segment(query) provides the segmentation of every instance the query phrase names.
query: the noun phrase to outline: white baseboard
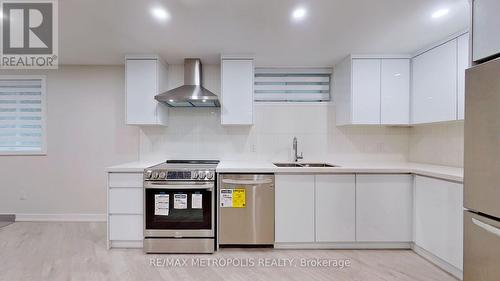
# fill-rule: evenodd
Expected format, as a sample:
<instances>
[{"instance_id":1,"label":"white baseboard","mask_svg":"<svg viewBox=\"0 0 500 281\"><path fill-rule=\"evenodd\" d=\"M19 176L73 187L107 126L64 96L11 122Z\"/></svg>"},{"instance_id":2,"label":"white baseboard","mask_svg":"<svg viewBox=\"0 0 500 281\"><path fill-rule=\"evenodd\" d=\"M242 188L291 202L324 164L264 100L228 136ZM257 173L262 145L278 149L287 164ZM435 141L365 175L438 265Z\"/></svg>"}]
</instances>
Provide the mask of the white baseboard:
<instances>
[{"instance_id":1,"label":"white baseboard","mask_svg":"<svg viewBox=\"0 0 500 281\"><path fill-rule=\"evenodd\" d=\"M76 222L107 222L106 214L46 214L31 214L17 213L15 222Z\"/></svg>"},{"instance_id":2,"label":"white baseboard","mask_svg":"<svg viewBox=\"0 0 500 281\"><path fill-rule=\"evenodd\" d=\"M411 249L411 242L321 242L317 243L311 242L313 243L275 243L273 248L280 249L361 249Z\"/></svg>"},{"instance_id":3,"label":"white baseboard","mask_svg":"<svg viewBox=\"0 0 500 281\"><path fill-rule=\"evenodd\" d=\"M143 241L121 241L113 240L108 242L110 242L110 248L132 248L130 249L137 248L143 248Z\"/></svg>"},{"instance_id":4,"label":"white baseboard","mask_svg":"<svg viewBox=\"0 0 500 281\"><path fill-rule=\"evenodd\" d=\"M413 251L425 259L452 275L460 280L463 280L463 271L459 269L440 258L436 256L424 249L415 244L412 244L412 247Z\"/></svg>"}]
</instances>

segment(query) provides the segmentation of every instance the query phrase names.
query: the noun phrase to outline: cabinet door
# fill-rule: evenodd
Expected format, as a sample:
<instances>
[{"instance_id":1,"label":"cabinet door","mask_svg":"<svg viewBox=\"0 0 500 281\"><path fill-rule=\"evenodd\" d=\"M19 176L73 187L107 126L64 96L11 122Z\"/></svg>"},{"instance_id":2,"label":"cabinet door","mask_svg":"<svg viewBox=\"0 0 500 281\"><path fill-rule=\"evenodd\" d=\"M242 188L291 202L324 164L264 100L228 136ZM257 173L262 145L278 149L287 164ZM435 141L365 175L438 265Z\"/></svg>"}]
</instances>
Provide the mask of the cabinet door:
<instances>
[{"instance_id":1,"label":"cabinet door","mask_svg":"<svg viewBox=\"0 0 500 281\"><path fill-rule=\"evenodd\" d=\"M472 23L473 37L473 61L479 61L494 56L500 53L500 36L498 36L498 28L500 25L500 18L498 15L498 11L500 11L500 1L496 0L472 0L473 9Z\"/></svg>"},{"instance_id":2,"label":"cabinet door","mask_svg":"<svg viewBox=\"0 0 500 281\"><path fill-rule=\"evenodd\" d=\"M253 125L253 104L254 100L253 95L254 73L253 60L235 60L223 59L221 69L222 75L222 88L221 121L223 125Z\"/></svg>"},{"instance_id":3,"label":"cabinet door","mask_svg":"<svg viewBox=\"0 0 500 281\"><path fill-rule=\"evenodd\" d=\"M452 40L418 56L413 59L413 80L412 103L412 123L416 124L421 123L428 123L453 120L456 120L457 116L457 40Z\"/></svg>"},{"instance_id":4,"label":"cabinet door","mask_svg":"<svg viewBox=\"0 0 500 281\"><path fill-rule=\"evenodd\" d=\"M461 270L463 266L463 194L463 184L419 176L416 176L415 181L416 190L415 195L415 243L420 247L426 250Z\"/></svg>"},{"instance_id":5,"label":"cabinet door","mask_svg":"<svg viewBox=\"0 0 500 281\"><path fill-rule=\"evenodd\" d=\"M356 175L356 240L362 242L408 242L412 241L412 227L413 193L411 175Z\"/></svg>"},{"instance_id":6,"label":"cabinet door","mask_svg":"<svg viewBox=\"0 0 500 281\"><path fill-rule=\"evenodd\" d=\"M381 59L353 59L352 64L352 124L380 124L380 97Z\"/></svg>"},{"instance_id":7,"label":"cabinet door","mask_svg":"<svg viewBox=\"0 0 500 281\"><path fill-rule=\"evenodd\" d=\"M469 35L468 33L459 37L457 43L457 55L458 63L457 69L458 73L457 74L457 88L458 86L457 93L457 120L464 120L464 115L465 93L465 71L469 66Z\"/></svg>"},{"instance_id":8,"label":"cabinet door","mask_svg":"<svg viewBox=\"0 0 500 281\"><path fill-rule=\"evenodd\" d=\"M410 59L383 59L381 62L381 124L390 125L405 125L409 124L410 112Z\"/></svg>"},{"instance_id":9,"label":"cabinet door","mask_svg":"<svg viewBox=\"0 0 500 281\"><path fill-rule=\"evenodd\" d=\"M166 107L158 102L154 99L155 95L159 94L158 83L159 78L157 65L159 62L155 59L126 59L126 110L127 124L134 125L163 125L160 121L158 113L159 108ZM163 108L162 112L166 112Z\"/></svg>"},{"instance_id":10,"label":"cabinet door","mask_svg":"<svg viewBox=\"0 0 500 281\"><path fill-rule=\"evenodd\" d=\"M277 243L282 242L314 242L314 175L276 175L275 179L276 183L275 194L275 240Z\"/></svg>"},{"instance_id":11,"label":"cabinet door","mask_svg":"<svg viewBox=\"0 0 500 281\"><path fill-rule=\"evenodd\" d=\"M355 175L317 175L315 180L315 191L316 229L316 242L351 242L355 241Z\"/></svg>"}]
</instances>

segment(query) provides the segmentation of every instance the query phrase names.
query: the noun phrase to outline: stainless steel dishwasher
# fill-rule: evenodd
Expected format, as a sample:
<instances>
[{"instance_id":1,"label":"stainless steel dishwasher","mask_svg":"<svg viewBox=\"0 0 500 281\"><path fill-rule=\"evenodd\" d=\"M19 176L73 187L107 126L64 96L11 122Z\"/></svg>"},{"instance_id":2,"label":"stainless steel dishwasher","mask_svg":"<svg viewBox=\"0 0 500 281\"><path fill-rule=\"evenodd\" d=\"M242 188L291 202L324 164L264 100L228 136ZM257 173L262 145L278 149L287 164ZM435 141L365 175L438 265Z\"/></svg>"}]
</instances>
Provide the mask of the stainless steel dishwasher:
<instances>
[{"instance_id":1,"label":"stainless steel dishwasher","mask_svg":"<svg viewBox=\"0 0 500 281\"><path fill-rule=\"evenodd\" d=\"M275 190L273 174L221 174L219 178L219 194L218 198L219 214L219 245L274 245Z\"/></svg>"}]
</instances>

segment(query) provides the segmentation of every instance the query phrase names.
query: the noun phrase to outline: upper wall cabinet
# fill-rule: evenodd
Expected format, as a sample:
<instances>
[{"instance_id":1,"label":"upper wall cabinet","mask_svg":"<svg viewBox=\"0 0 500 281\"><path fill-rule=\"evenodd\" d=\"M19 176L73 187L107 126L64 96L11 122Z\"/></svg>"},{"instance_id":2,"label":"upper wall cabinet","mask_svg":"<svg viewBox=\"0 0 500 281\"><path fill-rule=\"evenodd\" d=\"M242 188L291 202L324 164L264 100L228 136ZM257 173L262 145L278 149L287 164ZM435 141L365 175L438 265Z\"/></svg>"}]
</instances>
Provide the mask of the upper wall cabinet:
<instances>
[{"instance_id":1,"label":"upper wall cabinet","mask_svg":"<svg viewBox=\"0 0 500 281\"><path fill-rule=\"evenodd\" d=\"M350 56L334 68L334 100L336 103L336 121L337 125L349 125L353 124L368 125L409 125L410 71L410 59L406 57L386 57Z\"/></svg>"},{"instance_id":2,"label":"upper wall cabinet","mask_svg":"<svg viewBox=\"0 0 500 281\"><path fill-rule=\"evenodd\" d=\"M221 56L221 121L222 125L253 125L254 84L254 63L253 58L237 56Z\"/></svg>"},{"instance_id":3,"label":"upper wall cabinet","mask_svg":"<svg viewBox=\"0 0 500 281\"><path fill-rule=\"evenodd\" d=\"M126 81L126 123L130 125L167 125L168 117L168 107L156 101L153 97L167 89L167 70L166 66L159 57L153 56L128 56L125 63Z\"/></svg>"},{"instance_id":4,"label":"upper wall cabinet","mask_svg":"<svg viewBox=\"0 0 500 281\"><path fill-rule=\"evenodd\" d=\"M412 124L428 123L458 120L463 119L465 70L468 66L468 34L464 34L417 56L413 58L412 67L413 76L412 103Z\"/></svg>"},{"instance_id":5,"label":"upper wall cabinet","mask_svg":"<svg viewBox=\"0 0 500 281\"><path fill-rule=\"evenodd\" d=\"M500 18L498 15L498 11L500 11L500 1L496 0L473 0L471 5L472 9L472 58L474 62L479 62L498 56L500 53L500 36L498 36L498 28L500 25Z\"/></svg>"}]
</instances>

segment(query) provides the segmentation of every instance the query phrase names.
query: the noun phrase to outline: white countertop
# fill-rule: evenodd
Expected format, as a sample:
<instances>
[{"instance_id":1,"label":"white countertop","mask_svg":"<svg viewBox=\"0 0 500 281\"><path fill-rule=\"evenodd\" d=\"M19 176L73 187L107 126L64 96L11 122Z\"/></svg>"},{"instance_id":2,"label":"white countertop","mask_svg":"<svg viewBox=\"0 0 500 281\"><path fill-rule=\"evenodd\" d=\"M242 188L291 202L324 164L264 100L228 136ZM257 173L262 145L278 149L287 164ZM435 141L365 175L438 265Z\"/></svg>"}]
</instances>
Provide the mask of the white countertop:
<instances>
[{"instance_id":1,"label":"white countertop","mask_svg":"<svg viewBox=\"0 0 500 281\"><path fill-rule=\"evenodd\" d=\"M146 168L159 164L160 161L154 161L148 160L150 161L138 161L125 163L112 166L105 168L106 173L107 172L116 172L131 173L138 172L142 173L144 170Z\"/></svg>"},{"instance_id":2,"label":"white countertop","mask_svg":"<svg viewBox=\"0 0 500 281\"><path fill-rule=\"evenodd\" d=\"M452 181L463 182L463 168L408 162L364 163L360 163L326 162L340 167L313 168L305 167L296 168L290 167L275 167L272 162L254 161L221 161L217 167L217 173L316 173L326 173L330 174L339 173L408 173L438 178ZM157 164L161 161L139 161L126 163L105 168L107 172L121 172L125 173L142 172L146 168Z\"/></svg>"},{"instance_id":3,"label":"white countertop","mask_svg":"<svg viewBox=\"0 0 500 281\"><path fill-rule=\"evenodd\" d=\"M463 182L463 168L408 162L380 163L354 163L326 162L340 167L328 167L318 168L302 167L298 168L290 167L276 167L270 162L234 161L222 161L217 167L217 172L222 173L408 173L432 177L454 181Z\"/></svg>"}]
</instances>

